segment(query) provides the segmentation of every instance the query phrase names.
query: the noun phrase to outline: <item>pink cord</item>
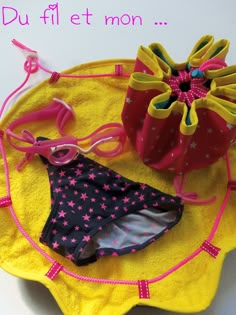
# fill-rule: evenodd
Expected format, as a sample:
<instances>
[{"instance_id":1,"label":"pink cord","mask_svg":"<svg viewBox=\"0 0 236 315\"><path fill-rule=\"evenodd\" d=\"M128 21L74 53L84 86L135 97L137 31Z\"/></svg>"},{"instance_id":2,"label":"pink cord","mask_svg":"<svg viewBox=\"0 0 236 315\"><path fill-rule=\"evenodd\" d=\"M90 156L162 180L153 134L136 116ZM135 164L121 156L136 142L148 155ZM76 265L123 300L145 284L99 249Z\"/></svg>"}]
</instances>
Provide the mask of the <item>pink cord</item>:
<instances>
[{"instance_id":1,"label":"pink cord","mask_svg":"<svg viewBox=\"0 0 236 315\"><path fill-rule=\"evenodd\" d=\"M52 71L42 66L36 56L37 52L34 50L32 50L24 45L18 41L14 39L13 38L12 43L19 48L24 52L27 52L27 59L28 59L30 56L34 63L33 71L31 67L31 73L36 72L39 68L43 71L49 74L54 75L55 75L55 71ZM130 75L131 74L123 73L121 65L116 65L114 73L101 74L83 75L76 75L64 74L58 73L59 77L70 78L87 78L106 77L112 77L116 76L129 77ZM28 73L28 61L26 61L25 66L24 64L24 68Z\"/></svg>"},{"instance_id":2,"label":"pink cord","mask_svg":"<svg viewBox=\"0 0 236 315\"><path fill-rule=\"evenodd\" d=\"M13 91L12 91L4 101L2 106L0 110L0 117L1 119L4 110L7 104L12 97L24 87L29 80L31 74L31 70L32 60L33 59L29 58L29 66L25 80Z\"/></svg>"},{"instance_id":3,"label":"pink cord","mask_svg":"<svg viewBox=\"0 0 236 315\"><path fill-rule=\"evenodd\" d=\"M184 176L175 176L174 181L174 186L176 193L176 195L182 199L184 201L189 202L195 204L208 204L213 202L216 201L216 196L214 196L208 199L201 199L203 200L197 199L199 195L195 192L183 192L183 190L186 180L186 174L182 175Z\"/></svg>"}]
</instances>

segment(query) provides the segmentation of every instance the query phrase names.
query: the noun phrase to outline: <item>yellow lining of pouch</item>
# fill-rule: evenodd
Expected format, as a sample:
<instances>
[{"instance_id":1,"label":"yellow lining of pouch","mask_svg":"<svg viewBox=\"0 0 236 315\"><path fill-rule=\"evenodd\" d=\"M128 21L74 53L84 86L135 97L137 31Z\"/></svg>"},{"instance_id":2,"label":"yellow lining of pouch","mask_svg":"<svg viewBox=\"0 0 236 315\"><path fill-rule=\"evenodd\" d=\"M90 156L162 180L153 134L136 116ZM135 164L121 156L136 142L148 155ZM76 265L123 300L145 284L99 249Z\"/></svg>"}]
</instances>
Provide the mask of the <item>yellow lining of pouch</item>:
<instances>
[{"instance_id":1,"label":"yellow lining of pouch","mask_svg":"<svg viewBox=\"0 0 236 315\"><path fill-rule=\"evenodd\" d=\"M143 46L140 46L138 50L137 57L137 58L149 68L159 80L162 80L163 78L163 70L161 66L159 65L155 54L149 49Z\"/></svg>"},{"instance_id":2,"label":"yellow lining of pouch","mask_svg":"<svg viewBox=\"0 0 236 315\"><path fill-rule=\"evenodd\" d=\"M211 35L206 35L202 37L201 37L194 46L187 60L193 67L199 67L202 63L203 56L204 56L213 44L214 40L214 37ZM204 45L199 49L197 48L202 45Z\"/></svg>"},{"instance_id":3,"label":"yellow lining of pouch","mask_svg":"<svg viewBox=\"0 0 236 315\"><path fill-rule=\"evenodd\" d=\"M192 113L190 112L191 121L191 125L186 125L186 120L188 112L188 108L186 104L178 101L173 102L168 108L164 109L158 109L155 107L155 103L156 104L164 101L168 99L160 97L163 95L159 95L151 100L150 105L148 108L148 112L151 117L158 119L164 119L170 116L170 114L174 111L180 112L182 115L182 117L180 125L180 130L182 134L187 135L192 135L195 131L197 127L198 122L198 118L196 112Z\"/></svg>"},{"instance_id":4,"label":"yellow lining of pouch","mask_svg":"<svg viewBox=\"0 0 236 315\"><path fill-rule=\"evenodd\" d=\"M236 104L227 100L217 97L220 96L226 96L229 98L231 98L236 101L236 84L232 85L231 84L231 88L227 87L228 88L224 87L218 88L208 93L208 99L215 101L221 105L219 108L219 114L228 122L232 124L236 125Z\"/></svg>"},{"instance_id":5,"label":"yellow lining of pouch","mask_svg":"<svg viewBox=\"0 0 236 315\"><path fill-rule=\"evenodd\" d=\"M191 108L189 112L189 117L192 124L187 126L186 121L188 110L187 104L177 101L173 102L169 108L165 109L156 109L155 104L165 101L167 98L161 96L163 95L159 95L152 99L148 108L148 112L151 117L158 119L163 119L168 118L172 111L176 111L182 113L182 118L180 124L180 132L184 135L192 135L196 130L198 123L198 119L197 110L203 108L213 111L223 118L227 122L234 125L236 124L236 115L232 114L225 108L220 105L215 101L218 98L210 98L198 99L193 102Z\"/></svg>"},{"instance_id":6,"label":"yellow lining of pouch","mask_svg":"<svg viewBox=\"0 0 236 315\"><path fill-rule=\"evenodd\" d=\"M236 80L236 73L229 75L222 78L216 78L212 81L211 86L211 90L213 90L219 87L228 86L226 85L231 85L235 84Z\"/></svg>"},{"instance_id":7,"label":"yellow lining of pouch","mask_svg":"<svg viewBox=\"0 0 236 315\"><path fill-rule=\"evenodd\" d=\"M224 60L229 50L229 46L230 44L228 40L226 39L222 39L218 41L209 49L209 50L204 57L204 61L212 58L216 58ZM216 51L219 50L219 52Z\"/></svg>"},{"instance_id":8,"label":"yellow lining of pouch","mask_svg":"<svg viewBox=\"0 0 236 315\"><path fill-rule=\"evenodd\" d=\"M136 72L132 74L130 78L129 85L132 88L136 90L143 91L154 89L159 91L166 95L168 94L168 98L170 96L171 92L171 88L167 84L162 81L160 81L154 76L146 74L140 72Z\"/></svg>"},{"instance_id":9,"label":"yellow lining of pouch","mask_svg":"<svg viewBox=\"0 0 236 315\"><path fill-rule=\"evenodd\" d=\"M198 67L203 63L208 60L212 58L216 58L224 60L229 50L229 45L230 45L229 41L225 39L221 39L212 45L212 41L210 39L210 42L203 47L203 50L201 49L197 52L191 56L190 54L189 59L189 63L194 67ZM201 38L198 43L200 44L202 40Z\"/></svg>"},{"instance_id":10,"label":"yellow lining of pouch","mask_svg":"<svg viewBox=\"0 0 236 315\"><path fill-rule=\"evenodd\" d=\"M163 46L159 43L153 43L148 46L156 57L159 63L167 68L167 70L166 72L163 68L164 77L166 78L170 78L172 74L172 68L176 70L181 70L185 68L186 64L186 62L182 63L175 63ZM164 60L153 52L155 49L159 50L163 56Z\"/></svg>"},{"instance_id":11,"label":"yellow lining of pouch","mask_svg":"<svg viewBox=\"0 0 236 315\"><path fill-rule=\"evenodd\" d=\"M232 65L216 70L208 70L204 72L205 77L209 79L215 79L215 78L220 80L224 78L222 77L228 76L232 74L236 73L236 65Z\"/></svg>"}]
</instances>

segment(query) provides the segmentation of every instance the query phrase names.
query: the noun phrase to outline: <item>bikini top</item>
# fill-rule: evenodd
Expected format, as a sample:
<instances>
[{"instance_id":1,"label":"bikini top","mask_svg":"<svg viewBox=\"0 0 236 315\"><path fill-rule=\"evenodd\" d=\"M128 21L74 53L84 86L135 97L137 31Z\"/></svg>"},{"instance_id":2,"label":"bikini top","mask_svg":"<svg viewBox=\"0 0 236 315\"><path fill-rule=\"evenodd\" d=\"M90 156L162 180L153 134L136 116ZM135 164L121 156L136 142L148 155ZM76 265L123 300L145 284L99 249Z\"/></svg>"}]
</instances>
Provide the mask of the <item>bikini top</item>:
<instances>
[{"instance_id":1,"label":"bikini top","mask_svg":"<svg viewBox=\"0 0 236 315\"><path fill-rule=\"evenodd\" d=\"M6 131L6 134L9 144L17 150L25 153L25 156L22 161L18 164L17 169L20 170L36 153L48 159L51 164L58 165L63 165L69 163L77 157L79 153L86 154L92 152L99 156L110 157L116 156L122 152L126 139L126 135L123 126L119 123L113 122L105 124L99 127L89 135L82 137L75 137L71 135L67 135L64 131L64 127L73 117L75 119L72 107L60 99L54 98L51 104L37 111L31 112L17 119L10 123ZM56 139L43 141L36 139L31 132L31 131L23 129L20 136L13 131L18 127L29 122L44 121L55 118L57 129L61 137ZM20 145L13 141L13 139L25 143L31 144L30 146ZM103 148L103 144L109 142L108 148ZM84 148L83 145L88 142L88 148Z\"/></svg>"}]
</instances>

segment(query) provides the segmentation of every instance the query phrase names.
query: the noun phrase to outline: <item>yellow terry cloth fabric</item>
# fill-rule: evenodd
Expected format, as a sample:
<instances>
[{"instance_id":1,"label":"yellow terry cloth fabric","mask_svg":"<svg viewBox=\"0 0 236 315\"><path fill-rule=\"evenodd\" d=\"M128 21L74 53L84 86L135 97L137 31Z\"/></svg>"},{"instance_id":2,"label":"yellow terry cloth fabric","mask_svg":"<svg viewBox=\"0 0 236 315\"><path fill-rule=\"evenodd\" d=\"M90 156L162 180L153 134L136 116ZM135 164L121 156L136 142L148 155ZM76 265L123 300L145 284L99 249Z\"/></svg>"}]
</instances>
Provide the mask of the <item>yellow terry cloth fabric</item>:
<instances>
[{"instance_id":1,"label":"yellow terry cloth fabric","mask_svg":"<svg viewBox=\"0 0 236 315\"><path fill-rule=\"evenodd\" d=\"M208 307L216 292L223 262L226 254L236 247L236 213L235 209L236 193L232 193L212 243L222 249L216 259L204 251L182 267L162 280L149 285L151 299L140 299L137 285L111 284L94 283L75 279L62 271L52 280L45 276L51 266L50 262L36 250L18 230L7 207L0 209L0 265L6 271L16 276L41 282L50 290L64 314L71 315L97 315L124 314L137 304L156 307L168 310L187 313L200 311ZM9 165L12 203L16 214L25 231L40 248L71 272L87 277L117 280L142 280L154 278L162 274L184 259L200 246L208 236L218 212L227 186L227 179L225 163L223 159L206 169L195 171L188 175L185 191L197 191L202 199L217 195L216 203L205 205L194 205L186 204L182 220L168 233L143 250L120 257L104 257L87 266L77 267L73 263L57 254L39 242L39 237L50 211L50 192L47 172L38 156L25 166L21 172L17 172L15 167L24 155L9 147L4 138ZM47 80L32 89L16 103L1 123L1 129L5 130L10 122L26 113L47 106L55 96L72 105L77 118L66 126L69 133L76 136L83 136L93 131L96 127L111 121L119 122L129 78L119 77L105 77L89 79L70 79L60 78L57 83L49 84ZM89 157L133 180L146 183L160 190L174 195L173 174L156 171L144 165L128 141L124 151L120 156L113 158L100 158L90 153ZM72 74L112 73L116 63L123 64L125 72L132 72L134 61L117 60L91 63L75 67L65 72ZM29 124L25 128L33 132L34 136L58 137L54 121ZM6 196L4 175L1 171L0 196ZM236 164L236 149L232 147L230 154L232 166Z\"/></svg>"}]
</instances>

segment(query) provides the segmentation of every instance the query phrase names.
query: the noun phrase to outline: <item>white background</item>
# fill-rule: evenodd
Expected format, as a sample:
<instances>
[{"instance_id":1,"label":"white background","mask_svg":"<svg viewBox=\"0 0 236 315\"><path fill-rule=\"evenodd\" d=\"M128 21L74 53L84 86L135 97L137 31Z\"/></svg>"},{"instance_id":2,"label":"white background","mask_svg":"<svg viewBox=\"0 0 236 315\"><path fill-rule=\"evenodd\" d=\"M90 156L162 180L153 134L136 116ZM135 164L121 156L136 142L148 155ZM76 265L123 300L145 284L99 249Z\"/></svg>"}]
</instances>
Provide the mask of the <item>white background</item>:
<instances>
[{"instance_id":1,"label":"white background","mask_svg":"<svg viewBox=\"0 0 236 315\"><path fill-rule=\"evenodd\" d=\"M166 0L162 1L156 0L88 0L66 1L55 0L47 1L13 0L15 1L0 1L0 91L0 104L5 98L23 79L25 75L23 68L24 56L10 43L13 38L38 51L41 62L52 70L60 71L82 63L101 59L122 58L135 58L138 46L142 45L147 46L153 42L161 42L174 59L179 62L185 61L195 42L204 34L213 34L216 39L225 38L230 39L231 47L227 59L228 64L236 64L236 4L235 0ZM47 289L40 284L15 278L0 270L0 314L38 315L59 315L61 312ZM217 315L221 314L234 315L236 307L236 250L226 258L217 294L211 306L200 314L211 315ZM142 25L133 25L106 26L104 22L104 15L121 16L127 14L142 17ZM49 4L55 4L59 5L59 25L50 25L50 19L45 26L41 17ZM167 315L172 314L158 309L144 308L139 307L132 310L129 314ZM9 22L15 15L13 10L5 9L5 21L3 17L3 7L13 7L18 13L17 20L5 26L4 22ZM72 14L79 14L81 25L74 25L69 21ZM21 26L18 21L19 15L24 23L27 13L30 25ZM35 82L40 82L45 75L41 73L35 75ZM88 18L89 26L86 22L85 12L87 7L92 16ZM167 22L166 26L155 25L155 22Z\"/></svg>"}]
</instances>

